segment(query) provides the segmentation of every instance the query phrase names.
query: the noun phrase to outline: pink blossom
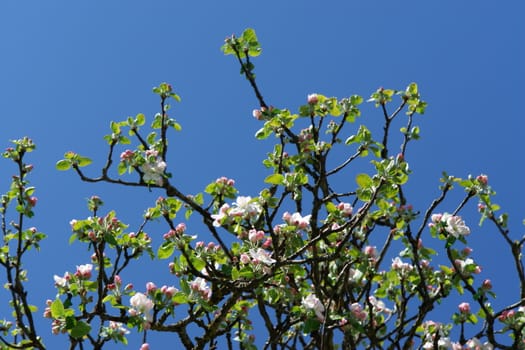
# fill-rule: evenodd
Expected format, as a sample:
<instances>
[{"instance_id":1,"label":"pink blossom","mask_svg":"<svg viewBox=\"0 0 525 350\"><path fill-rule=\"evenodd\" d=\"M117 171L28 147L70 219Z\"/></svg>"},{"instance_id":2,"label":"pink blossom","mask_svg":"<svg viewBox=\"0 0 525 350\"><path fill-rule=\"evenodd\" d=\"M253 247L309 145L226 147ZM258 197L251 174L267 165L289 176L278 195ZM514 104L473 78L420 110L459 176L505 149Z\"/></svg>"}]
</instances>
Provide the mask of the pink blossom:
<instances>
[{"instance_id":1,"label":"pink blossom","mask_svg":"<svg viewBox=\"0 0 525 350\"><path fill-rule=\"evenodd\" d=\"M310 224L310 221L311 215L301 216L301 214L297 212L293 214L288 213L290 212L285 212L283 215L283 220L289 224L289 225L293 225L299 228L299 229L303 229L307 228Z\"/></svg>"},{"instance_id":2,"label":"pink blossom","mask_svg":"<svg viewBox=\"0 0 525 350\"><path fill-rule=\"evenodd\" d=\"M272 239L273 238L269 237L263 242L262 247L262 248L266 249L270 247L272 244Z\"/></svg>"},{"instance_id":3,"label":"pink blossom","mask_svg":"<svg viewBox=\"0 0 525 350\"><path fill-rule=\"evenodd\" d=\"M228 216L228 211L230 208L230 207L227 203L223 204L219 210L219 212L220 213L211 215L211 216L214 220L213 222L213 226L218 227L220 227L224 218Z\"/></svg>"},{"instance_id":4,"label":"pink blossom","mask_svg":"<svg viewBox=\"0 0 525 350\"><path fill-rule=\"evenodd\" d=\"M368 299L370 303L373 307L373 311L376 312L381 312L390 313L393 311L392 310L386 307L383 301L377 299L373 296L370 296Z\"/></svg>"},{"instance_id":5,"label":"pink blossom","mask_svg":"<svg viewBox=\"0 0 525 350\"><path fill-rule=\"evenodd\" d=\"M465 236L470 234L470 229L465 223L460 216L452 215L448 213L441 214L433 214L431 217L432 223L429 225L432 226L439 224L444 225L445 231L451 235L457 238L460 236Z\"/></svg>"},{"instance_id":6,"label":"pink blossom","mask_svg":"<svg viewBox=\"0 0 525 350\"><path fill-rule=\"evenodd\" d=\"M120 157L121 161L128 161L128 162L133 159L134 153L134 152L128 149L126 150L120 154Z\"/></svg>"},{"instance_id":7,"label":"pink blossom","mask_svg":"<svg viewBox=\"0 0 525 350\"><path fill-rule=\"evenodd\" d=\"M376 246L366 246L364 249L364 253L368 256L372 258L376 258L378 253L377 254L377 250Z\"/></svg>"},{"instance_id":8,"label":"pink blossom","mask_svg":"<svg viewBox=\"0 0 525 350\"><path fill-rule=\"evenodd\" d=\"M348 217L352 215L353 211L353 207L348 203L347 203L342 202L338 204L337 208L342 212L343 216L347 216Z\"/></svg>"},{"instance_id":9,"label":"pink blossom","mask_svg":"<svg viewBox=\"0 0 525 350\"><path fill-rule=\"evenodd\" d=\"M54 276L55 285L63 288L67 286L69 281L70 277L69 273L66 272L63 277L62 277L55 275Z\"/></svg>"},{"instance_id":10,"label":"pink blossom","mask_svg":"<svg viewBox=\"0 0 525 350\"><path fill-rule=\"evenodd\" d=\"M442 220L446 222L447 226L446 231L452 235L457 238L461 235L462 236L468 235L470 234L470 230L468 226L466 226L464 222L460 216L453 216L449 215L445 217L446 214L444 214Z\"/></svg>"},{"instance_id":11,"label":"pink blossom","mask_svg":"<svg viewBox=\"0 0 525 350\"><path fill-rule=\"evenodd\" d=\"M324 313L325 309L323 305L320 301L316 296L316 295L312 293L302 299L302 305L308 310L313 310L315 313L318 319L323 320L324 320Z\"/></svg>"},{"instance_id":12,"label":"pink blossom","mask_svg":"<svg viewBox=\"0 0 525 350\"><path fill-rule=\"evenodd\" d=\"M260 120L262 119L262 111L258 109L254 109L252 112L252 115L255 119Z\"/></svg>"},{"instance_id":13,"label":"pink blossom","mask_svg":"<svg viewBox=\"0 0 525 350\"><path fill-rule=\"evenodd\" d=\"M466 302L463 302L458 305L458 309L459 309L461 313L467 314L470 313L471 309L470 308L470 304Z\"/></svg>"},{"instance_id":14,"label":"pink blossom","mask_svg":"<svg viewBox=\"0 0 525 350\"><path fill-rule=\"evenodd\" d=\"M307 97L307 100L308 104L317 104L318 102L318 95L315 93L311 94L310 93Z\"/></svg>"},{"instance_id":15,"label":"pink blossom","mask_svg":"<svg viewBox=\"0 0 525 350\"><path fill-rule=\"evenodd\" d=\"M484 174L480 174L482 175L478 175L476 178L477 181L484 185L487 185L488 183L488 176Z\"/></svg>"},{"instance_id":16,"label":"pink blossom","mask_svg":"<svg viewBox=\"0 0 525 350\"><path fill-rule=\"evenodd\" d=\"M167 166L165 162L159 159L153 161L149 161L145 163L140 166L141 171L144 173L143 180L148 183L152 182L160 186L163 184L163 175Z\"/></svg>"},{"instance_id":17,"label":"pink blossom","mask_svg":"<svg viewBox=\"0 0 525 350\"><path fill-rule=\"evenodd\" d=\"M257 248L259 249L252 249L248 252L252 258L254 263L258 263L260 262L266 265L271 265L275 263L277 261L270 257L270 253L261 248Z\"/></svg>"},{"instance_id":18,"label":"pink blossom","mask_svg":"<svg viewBox=\"0 0 525 350\"><path fill-rule=\"evenodd\" d=\"M362 321L366 319L367 315L367 314L359 303L355 302L350 305L350 310L355 317L357 319Z\"/></svg>"},{"instance_id":19,"label":"pink blossom","mask_svg":"<svg viewBox=\"0 0 525 350\"><path fill-rule=\"evenodd\" d=\"M264 237L264 231L252 229L249 232L248 237L251 242L257 242L263 239Z\"/></svg>"},{"instance_id":20,"label":"pink blossom","mask_svg":"<svg viewBox=\"0 0 525 350\"><path fill-rule=\"evenodd\" d=\"M400 257L397 257L392 260L392 266L391 264L392 269L401 271L402 272L409 272L413 270L413 266L410 264L402 261Z\"/></svg>"},{"instance_id":21,"label":"pink blossom","mask_svg":"<svg viewBox=\"0 0 525 350\"><path fill-rule=\"evenodd\" d=\"M91 276L91 274L93 266L92 264L86 264L84 265L78 265L77 268L76 275L81 278L85 279L89 279Z\"/></svg>"},{"instance_id":22,"label":"pink blossom","mask_svg":"<svg viewBox=\"0 0 525 350\"><path fill-rule=\"evenodd\" d=\"M148 293L149 294L156 291L157 290L157 286L152 282L147 282L146 285L146 289Z\"/></svg>"},{"instance_id":23,"label":"pink blossom","mask_svg":"<svg viewBox=\"0 0 525 350\"><path fill-rule=\"evenodd\" d=\"M144 345L143 343L139 350L150 350L150 347L148 343L144 343Z\"/></svg>"},{"instance_id":24,"label":"pink blossom","mask_svg":"<svg viewBox=\"0 0 525 350\"><path fill-rule=\"evenodd\" d=\"M492 284L490 279L485 279L482 284L482 288L485 290L489 290L492 289Z\"/></svg>"},{"instance_id":25,"label":"pink blossom","mask_svg":"<svg viewBox=\"0 0 525 350\"><path fill-rule=\"evenodd\" d=\"M143 314L146 320L150 322L151 322L152 318L151 311L153 309L154 305L153 301L147 297L147 296L142 293L137 293L131 297L130 300L130 304L137 313L142 314Z\"/></svg>"},{"instance_id":26,"label":"pink blossom","mask_svg":"<svg viewBox=\"0 0 525 350\"><path fill-rule=\"evenodd\" d=\"M251 217L258 216L262 210L262 209L258 202L252 200L251 196L238 196L233 206L228 215L235 216L246 216Z\"/></svg>"},{"instance_id":27,"label":"pink blossom","mask_svg":"<svg viewBox=\"0 0 525 350\"><path fill-rule=\"evenodd\" d=\"M251 262L251 259L249 255L244 253L240 255L240 262L243 264L247 264Z\"/></svg>"},{"instance_id":28,"label":"pink blossom","mask_svg":"<svg viewBox=\"0 0 525 350\"><path fill-rule=\"evenodd\" d=\"M206 280L200 277L198 277L193 281L189 283L190 287L193 291L197 292L205 299L209 299L211 296L212 292L210 288L207 284Z\"/></svg>"},{"instance_id":29,"label":"pink blossom","mask_svg":"<svg viewBox=\"0 0 525 350\"><path fill-rule=\"evenodd\" d=\"M475 337L467 341L466 346L467 344L467 349L474 350L491 350L494 348L493 345L488 342L482 343L481 342L478 338Z\"/></svg>"},{"instance_id":30,"label":"pink blossom","mask_svg":"<svg viewBox=\"0 0 525 350\"><path fill-rule=\"evenodd\" d=\"M168 297L171 298L174 294L178 292L178 289L173 286L169 286L163 285L160 290L164 294Z\"/></svg>"}]
</instances>

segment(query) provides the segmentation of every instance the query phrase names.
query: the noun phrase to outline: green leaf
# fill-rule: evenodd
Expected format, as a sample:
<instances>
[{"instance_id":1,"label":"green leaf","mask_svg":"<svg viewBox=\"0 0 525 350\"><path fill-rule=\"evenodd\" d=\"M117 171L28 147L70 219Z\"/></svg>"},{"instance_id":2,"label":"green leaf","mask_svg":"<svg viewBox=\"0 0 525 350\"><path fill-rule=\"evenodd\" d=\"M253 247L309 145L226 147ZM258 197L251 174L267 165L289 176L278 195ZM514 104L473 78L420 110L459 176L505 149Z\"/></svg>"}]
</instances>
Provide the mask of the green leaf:
<instances>
[{"instance_id":1,"label":"green leaf","mask_svg":"<svg viewBox=\"0 0 525 350\"><path fill-rule=\"evenodd\" d=\"M170 257L173 253L175 248L175 246L174 242L164 242L159 248L157 252L157 255L159 259L166 259Z\"/></svg>"},{"instance_id":2,"label":"green leaf","mask_svg":"<svg viewBox=\"0 0 525 350\"><path fill-rule=\"evenodd\" d=\"M53 318L59 318L64 316L65 312L64 306L63 305L60 299L55 299L52 303L50 308L51 310L51 314Z\"/></svg>"},{"instance_id":3,"label":"green leaf","mask_svg":"<svg viewBox=\"0 0 525 350\"><path fill-rule=\"evenodd\" d=\"M69 170L71 167L71 161L67 159L61 159L63 160L59 160L56 164L56 169L62 171Z\"/></svg>"},{"instance_id":4,"label":"green leaf","mask_svg":"<svg viewBox=\"0 0 525 350\"><path fill-rule=\"evenodd\" d=\"M70 336L76 339L79 339L83 337L89 333L91 329L90 325L84 322L80 321L78 321L76 325L72 328L70 332Z\"/></svg>"},{"instance_id":5,"label":"green leaf","mask_svg":"<svg viewBox=\"0 0 525 350\"><path fill-rule=\"evenodd\" d=\"M304 324L303 332L306 334L308 334L319 329L320 325L320 322L315 318L309 318Z\"/></svg>"},{"instance_id":6,"label":"green leaf","mask_svg":"<svg viewBox=\"0 0 525 350\"><path fill-rule=\"evenodd\" d=\"M182 129L181 125L178 123L174 122L173 124L173 128L177 131L181 131Z\"/></svg>"},{"instance_id":7,"label":"green leaf","mask_svg":"<svg viewBox=\"0 0 525 350\"><path fill-rule=\"evenodd\" d=\"M285 177L281 174L274 174L267 176L264 181L266 183L275 185L279 185L283 184L284 178Z\"/></svg>"},{"instance_id":8,"label":"green leaf","mask_svg":"<svg viewBox=\"0 0 525 350\"><path fill-rule=\"evenodd\" d=\"M117 246L118 244L118 243L113 234L108 232L107 231L104 235L104 240L108 243L113 246Z\"/></svg>"},{"instance_id":9,"label":"green leaf","mask_svg":"<svg viewBox=\"0 0 525 350\"><path fill-rule=\"evenodd\" d=\"M86 157L83 157L79 156L78 159L78 165L79 167L83 167L88 165L92 163L92 160Z\"/></svg>"},{"instance_id":10,"label":"green leaf","mask_svg":"<svg viewBox=\"0 0 525 350\"><path fill-rule=\"evenodd\" d=\"M365 174L366 173L361 173L356 176L356 182L360 188L368 188L372 186L373 184L373 182L369 175Z\"/></svg>"},{"instance_id":11,"label":"green leaf","mask_svg":"<svg viewBox=\"0 0 525 350\"><path fill-rule=\"evenodd\" d=\"M135 123L137 126L141 126L144 125L145 121L145 115L142 113L138 113L140 114L137 114L135 119Z\"/></svg>"}]
</instances>

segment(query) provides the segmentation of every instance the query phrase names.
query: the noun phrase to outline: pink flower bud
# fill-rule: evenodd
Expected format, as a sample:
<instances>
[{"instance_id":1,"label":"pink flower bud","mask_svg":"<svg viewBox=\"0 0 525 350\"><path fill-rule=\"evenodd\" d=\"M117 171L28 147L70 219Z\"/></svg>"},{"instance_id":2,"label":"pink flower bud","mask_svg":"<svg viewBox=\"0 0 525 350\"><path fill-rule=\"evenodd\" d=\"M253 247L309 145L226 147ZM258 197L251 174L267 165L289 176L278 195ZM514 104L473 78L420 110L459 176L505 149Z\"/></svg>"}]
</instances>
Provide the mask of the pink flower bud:
<instances>
[{"instance_id":1,"label":"pink flower bud","mask_svg":"<svg viewBox=\"0 0 525 350\"><path fill-rule=\"evenodd\" d=\"M490 279L485 279L482 284L482 288L486 290L488 290L492 289L492 284Z\"/></svg>"},{"instance_id":2,"label":"pink flower bud","mask_svg":"<svg viewBox=\"0 0 525 350\"><path fill-rule=\"evenodd\" d=\"M240 255L240 261L242 264L246 264L250 263L251 260L248 254L243 253L243 254Z\"/></svg>"},{"instance_id":3,"label":"pink flower bud","mask_svg":"<svg viewBox=\"0 0 525 350\"><path fill-rule=\"evenodd\" d=\"M482 174L478 176L477 175L476 180L480 182L481 184L486 185L488 184L488 176L484 174Z\"/></svg>"},{"instance_id":4,"label":"pink flower bud","mask_svg":"<svg viewBox=\"0 0 525 350\"><path fill-rule=\"evenodd\" d=\"M252 113L253 117L258 120L261 120L262 116L262 111L258 109L254 109Z\"/></svg>"},{"instance_id":5,"label":"pink flower bud","mask_svg":"<svg viewBox=\"0 0 525 350\"><path fill-rule=\"evenodd\" d=\"M308 104L317 104L318 102L318 96L315 92L314 94L310 94L307 96L307 100Z\"/></svg>"},{"instance_id":6,"label":"pink flower bud","mask_svg":"<svg viewBox=\"0 0 525 350\"><path fill-rule=\"evenodd\" d=\"M464 302L460 304L459 303L458 307L461 313L466 314L470 313L471 309L470 308L470 304L466 302Z\"/></svg>"},{"instance_id":7,"label":"pink flower bud","mask_svg":"<svg viewBox=\"0 0 525 350\"><path fill-rule=\"evenodd\" d=\"M150 347L148 343L144 343L144 345L143 343L139 350L150 350Z\"/></svg>"},{"instance_id":8,"label":"pink flower bud","mask_svg":"<svg viewBox=\"0 0 525 350\"><path fill-rule=\"evenodd\" d=\"M153 282L147 282L146 285L146 289L148 293L151 293L156 291L157 287Z\"/></svg>"}]
</instances>

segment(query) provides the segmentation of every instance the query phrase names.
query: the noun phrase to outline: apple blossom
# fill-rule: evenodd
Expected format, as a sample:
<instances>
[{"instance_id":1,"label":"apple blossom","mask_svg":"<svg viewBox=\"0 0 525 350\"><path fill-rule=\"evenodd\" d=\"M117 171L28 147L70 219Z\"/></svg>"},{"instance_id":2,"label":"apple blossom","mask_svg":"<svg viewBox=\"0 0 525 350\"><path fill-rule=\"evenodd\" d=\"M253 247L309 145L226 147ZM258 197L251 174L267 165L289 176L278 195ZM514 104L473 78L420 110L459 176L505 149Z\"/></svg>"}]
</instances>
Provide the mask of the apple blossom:
<instances>
[{"instance_id":1,"label":"apple blossom","mask_svg":"<svg viewBox=\"0 0 525 350\"><path fill-rule=\"evenodd\" d=\"M218 214L213 214L210 216L214 219L213 224L213 226L218 227L220 227L222 224L223 219L228 216L228 211L230 208L230 206L229 205L225 203L220 208Z\"/></svg>"},{"instance_id":2,"label":"apple blossom","mask_svg":"<svg viewBox=\"0 0 525 350\"><path fill-rule=\"evenodd\" d=\"M365 310L363 308L358 302L355 302L350 305L350 311L351 311L355 318L361 321L365 320L367 318L367 314Z\"/></svg>"},{"instance_id":3,"label":"apple blossom","mask_svg":"<svg viewBox=\"0 0 525 350\"><path fill-rule=\"evenodd\" d=\"M316 104L318 101L318 94L314 93L312 94L310 94L307 96L307 100L308 104Z\"/></svg>"},{"instance_id":4,"label":"apple blossom","mask_svg":"<svg viewBox=\"0 0 525 350\"><path fill-rule=\"evenodd\" d=\"M252 258L254 263L258 263L260 262L267 265L271 265L275 263L276 261L277 260L271 258L269 253L263 249L261 248L257 248L259 249L252 249L248 252Z\"/></svg>"},{"instance_id":5,"label":"apple blossom","mask_svg":"<svg viewBox=\"0 0 525 350\"><path fill-rule=\"evenodd\" d=\"M248 237L250 241L255 243L256 242L261 241L264 237L264 231L252 229L249 232Z\"/></svg>"},{"instance_id":6,"label":"apple blossom","mask_svg":"<svg viewBox=\"0 0 525 350\"><path fill-rule=\"evenodd\" d=\"M255 109L252 111L252 115L255 119L260 120L261 120L262 116L262 114L261 110L257 109Z\"/></svg>"},{"instance_id":7,"label":"apple blossom","mask_svg":"<svg viewBox=\"0 0 525 350\"><path fill-rule=\"evenodd\" d=\"M353 211L353 207L348 203L347 203L342 202L337 205L338 210L340 210L343 215L344 216L348 217L352 215Z\"/></svg>"},{"instance_id":8,"label":"apple blossom","mask_svg":"<svg viewBox=\"0 0 525 350\"><path fill-rule=\"evenodd\" d=\"M250 196L238 196L232 208L229 212L229 215L234 216L246 216L251 217L258 216L262 210L261 206L256 202L254 202Z\"/></svg>"},{"instance_id":9,"label":"apple blossom","mask_svg":"<svg viewBox=\"0 0 525 350\"><path fill-rule=\"evenodd\" d=\"M140 166L141 171L144 173L143 180L147 183L152 182L160 186L163 182L163 177L167 164L160 159L157 159L152 162L148 161Z\"/></svg>"},{"instance_id":10,"label":"apple blossom","mask_svg":"<svg viewBox=\"0 0 525 350\"><path fill-rule=\"evenodd\" d=\"M493 350L494 348L492 344L488 342L481 343L481 341L477 338L475 337L471 339L466 342L467 349L474 350Z\"/></svg>"},{"instance_id":11,"label":"apple blossom","mask_svg":"<svg viewBox=\"0 0 525 350\"><path fill-rule=\"evenodd\" d=\"M318 319L323 320L324 320L324 313L325 309L323 305L320 301L316 296L314 293L308 295L302 299L302 305L308 310L313 310L315 313Z\"/></svg>"},{"instance_id":12,"label":"apple blossom","mask_svg":"<svg viewBox=\"0 0 525 350\"><path fill-rule=\"evenodd\" d=\"M293 214L288 213L290 212L285 212L283 215L283 220L290 225L292 225L302 229L309 228L311 215L307 215L303 217L300 213L296 212Z\"/></svg>"},{"instance_id":13,"label":"apple blossom","mask_svg":"<svg viewBox=\"0 0 525 350\"><path fill-rule=\"evenodd\" d=\"M89 279L91 276L91 274L93 266L92 264L85 264L83 265L77 265L77 270L75 274L77 276L84 279Z\"/></svg>"},{"instance_id":14,"label":"apple blossom","mask_svg":"<svg viewBox=\"0 0 525 350\"><path fill-rule=\"evenodd\" d=\"M392 310L386 307L383 301L379 300L373 296L369 296L368 300L373 307L373 311L376 312L381 312L390 313L393 311Z\"/></svg>"},{"instance_id":15,"label":"apple blossom","mask_svg":"<svg viewBox=\"0 0 525 350\"><path fill-rule=\"evenodd\" d=\"M136 312L144 315L145 319L149 322L153 321L152 320L151 310L153 309L154 305L153 301L142 293L138 292L130 298L130 304Z\"/></svg>"},{"instance_id":16,"label":"apple blossom","mask_svg":"<svg viewBox=\"0 0 525 350\"><path fill-rule=\"evenodd\" d=\"M211 298L212 291L210 287L208 285L205 279L198 276L195 280L189 283L190 288L194 291L200 294L202 298L207 299Z\"/></svg>"},{"instance_id":17,"label":"apple blossom","mask_svg":"<svg viewBox=\"0 0 525 350\"><path fill-rule=\"evenodd\" d=\"M463 302L458 305L458 309L459 309L461 313L465 314L469 314L470 312L470 304L466 302Z\"/></svg>"}]
</instances>

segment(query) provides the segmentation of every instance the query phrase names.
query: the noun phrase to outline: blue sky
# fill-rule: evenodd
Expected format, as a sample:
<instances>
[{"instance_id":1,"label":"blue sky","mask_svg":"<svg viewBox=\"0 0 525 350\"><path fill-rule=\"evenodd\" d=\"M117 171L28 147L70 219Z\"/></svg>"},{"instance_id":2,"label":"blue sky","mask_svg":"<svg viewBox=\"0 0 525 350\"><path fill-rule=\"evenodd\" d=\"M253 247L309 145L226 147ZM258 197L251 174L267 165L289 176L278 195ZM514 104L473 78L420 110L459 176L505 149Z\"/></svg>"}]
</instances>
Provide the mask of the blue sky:
<instances>
[{"instance_id":1,"label":"blue sky","mask_svg":"<svg viewBox=\"0 0 525 350\"><path fill-rule=\"evenodd\" d=\"M158 102L150 89L161 81L171 82L183 102L174 106L174 115L183 127L183 132L172 136L169 167L182 191L195 194L219 176L233 177L241 193L256 196L267 173L261 164L270 144L255 141L253 134L261 126L250 115L257 102L233 58L224 56L219 49L225 37L249 27L256 29L264 54L255 60L257 79L267 103L296 111L308 94L314 92L340 97L359 94L365 97L380 86L402 89L415 80L429 105L426 114L415 121L422 127L422 138L407 155L414 173L411 182L414 204L422 206L435 197L442 170L458 176L486 173L497 192L497 201L510 214L512 234L520 237L525 206L524 157L519 149L525 129L525 121L521 107L525 83L525 25L521 17L525 6L519 1L496 2L346 1L187 1L114 1L7 1L0 4L0 111L3 122L0 131L0 142L7 147L9 140L28 135L39 147L29 158L36 168L32 179L39 199L34 224L49 236L39 253L28 261L31 283L39 288L32 293L34 303L40 306L55 294L52 277L89 260L89 254L78 245L68 245L70 219L88 216L84 199L96 193L106 201L106 210L115 209L123 220L138 225L142 212L161 193L81 183L71 172L57 173L53 165L69 149L93 158L99 166L106 149L102 136L109 132L109 122L142 112L150 117L158 111ZM472 214L472 244L489 278L499 282L503 300L516 297L506 291L511 275L500 267L506 261L494 240L495 232L489 226L478 228ZM371 106L365 106L360 122L376 129L381 126L381 114ZM5 161L0 168L0 186L4 192L14 168ZM47 336L48 348L58 348L64 339ZM136 277L139 284L147 282L139 267ZM40 325L42 334L48 334L49 324L45 321ZM2 303L0 317L8 312Z\"/></svg>"}]
</instances>

